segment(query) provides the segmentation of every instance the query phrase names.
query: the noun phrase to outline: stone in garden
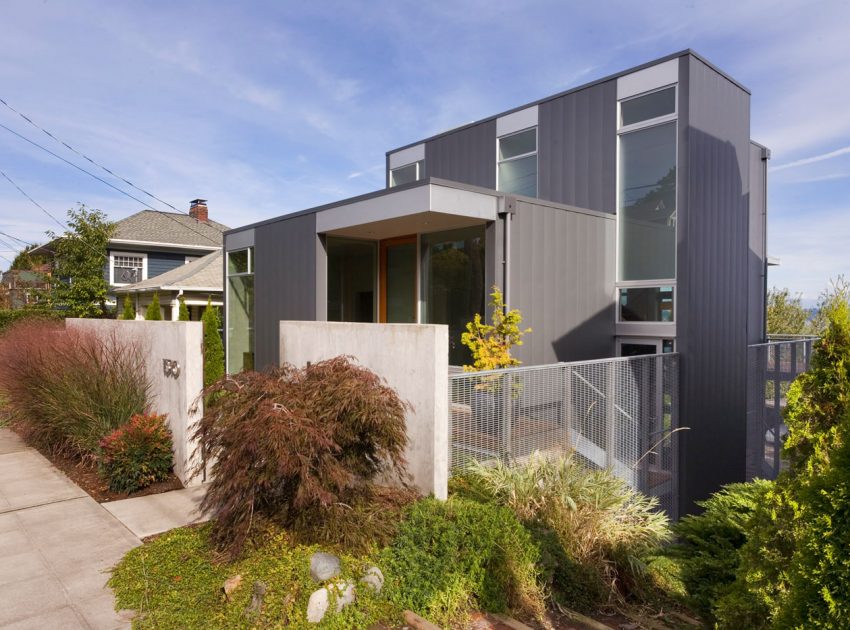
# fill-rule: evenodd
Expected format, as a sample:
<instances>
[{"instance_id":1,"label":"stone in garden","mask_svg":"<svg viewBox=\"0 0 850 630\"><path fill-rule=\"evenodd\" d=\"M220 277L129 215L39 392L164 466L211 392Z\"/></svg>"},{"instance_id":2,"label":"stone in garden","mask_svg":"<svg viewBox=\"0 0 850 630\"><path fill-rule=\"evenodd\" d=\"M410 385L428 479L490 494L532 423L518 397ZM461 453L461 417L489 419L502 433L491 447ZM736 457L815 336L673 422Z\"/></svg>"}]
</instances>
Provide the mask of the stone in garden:
<instances>
[{"instance_id":1,"label":"stone in garden","mask_svg":"<svg viewBox=\"0 0 850 630\"><path fill-rule=\"evenodd\" d=\"M375 566L373 566L367 569L360 581L373 589L377 593L381 592L384 582L384 577L380 569Z\"/></svg>"},{"instance_id":2,"label":"stone in garden","mask_svg":"<svg viewBox=\"0 0 850 630\"><path fill-rule=\"evenodd\" d=\"M311 556L310 565L310 574L313 580L319 582L323 582L340 574L340 560L334 555L322 552L316 552Z\"/></svg>"},{"instance_id":3,"label":"stone in garden","mask_svg":"<svg viewBox=\"0 0 850 630\"><path fill-rule=\"evenodd\" d=\"M337 590L336 605L336 611L338 612L355 601L355 592L353 583L348 581L341 584L335 585Z\"/></svg>"},{"instance_id":4,"label":"stone in garden","mask_svg":"<svg viewBox=\"0 0 850 630\"><path fill-rule=\"evenodd\" d=\"M306 618L309 623L320 623L328 609L329 603L329 594L327 589L323 587L313 592L310 596L307 606Z\"/></svg>"},{"instance_id":5,"label":"stone in garden","mask_svg":"<svg viewBox=\"0 0 850 630\"><path fill-rule=\"evenodd\" d=\"M227 601L230 601L230 595L240 586L243 578L239 574L227 579L224 583L222 590Z\"/></svg>"},{"instance_id":6,"label":"stone in garden","mask_svg":"<svg viewBox=\"0 0 850 630\"><path fill-rule=\"evenodd\" d=\"M266 584L261 581L255 581L253 585L252 594L252 600L245 612L252 614L258 614L262 608L264 596L266 594L267 588Z\"/></svg>"}]
</instances>

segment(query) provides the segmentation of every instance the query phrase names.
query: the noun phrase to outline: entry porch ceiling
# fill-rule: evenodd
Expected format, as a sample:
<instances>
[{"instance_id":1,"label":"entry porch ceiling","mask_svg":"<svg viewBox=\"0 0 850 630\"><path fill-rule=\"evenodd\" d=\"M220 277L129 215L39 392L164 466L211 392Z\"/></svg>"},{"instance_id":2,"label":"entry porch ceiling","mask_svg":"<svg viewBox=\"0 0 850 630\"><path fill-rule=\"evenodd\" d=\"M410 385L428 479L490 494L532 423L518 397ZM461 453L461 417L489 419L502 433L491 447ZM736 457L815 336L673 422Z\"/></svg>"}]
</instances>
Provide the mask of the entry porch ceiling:
<instances>
[{"instance_id":1,"label":"entry porch ceiling","mask_svg":"<svg viewBox=\"0 0 850 630\"><path fill-rule=\"evenodd\" d=\"M434 232L478 225L497 219L499 195L431 183L395 192L391 191L381 196L327 209L317 213L317 232L329 235L363 239L378 240L413 234Z\"/></svg>"}]
</instances>

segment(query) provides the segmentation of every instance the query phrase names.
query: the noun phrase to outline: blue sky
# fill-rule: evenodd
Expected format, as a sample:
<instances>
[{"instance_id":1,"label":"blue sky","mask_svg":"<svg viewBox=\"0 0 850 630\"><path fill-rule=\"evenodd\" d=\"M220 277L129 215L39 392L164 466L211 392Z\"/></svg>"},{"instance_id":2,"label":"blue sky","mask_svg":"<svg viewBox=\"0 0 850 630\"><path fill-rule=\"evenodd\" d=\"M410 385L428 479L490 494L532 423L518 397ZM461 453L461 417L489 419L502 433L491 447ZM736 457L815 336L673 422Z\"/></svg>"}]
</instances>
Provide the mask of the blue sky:
<instances>
[{"instance_id":1,"label":"blue sky","mask_svg":"<svg viewBox=\"0 0 850 630\"><path fill-rule=\"evenodd\" d=\"M211 218L236 226L383 187L384 151L690 46L752 89L752 138L771 148L769 252L783 264L771 272L771 284L787 287L811 301L837 274L850 274L850 36L850 5L846 2L657 2L495 2L488 0L441 2L372 1L368 2L116 2L5 0L0 5L0 97L73 146L181 209L196 197L208 198ZM79 201L118 219L142 208L136 203L0 129L0 168L49 211L61 218ZM27 241L44 241L44 231L58 226L0 178L0 230ZM0 105L0 122L89 169L85 163Z\"/></svg>"}]
</instances>

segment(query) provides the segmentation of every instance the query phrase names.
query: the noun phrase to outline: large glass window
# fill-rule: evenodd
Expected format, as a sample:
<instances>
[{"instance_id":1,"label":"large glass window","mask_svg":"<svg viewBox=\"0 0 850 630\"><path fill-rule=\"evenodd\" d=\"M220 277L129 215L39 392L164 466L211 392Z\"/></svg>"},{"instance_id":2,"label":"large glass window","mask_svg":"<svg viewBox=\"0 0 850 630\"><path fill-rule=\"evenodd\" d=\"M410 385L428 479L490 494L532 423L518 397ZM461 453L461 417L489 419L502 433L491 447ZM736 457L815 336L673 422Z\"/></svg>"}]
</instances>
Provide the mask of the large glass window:
<instances>
[{"instance_id":1,"label":"large glass window","mask_svg":"<svg viewBox=\"0 0 850 630\"><path fill-rule=\"evenodd\" d=\"M619 281L671 279L675 278L676 232L676 123L672 122L620 135L619 184Z\"/></svg>"},{"instance_id":2,"label":"large glass window","mask_svg":"<svg viewBox=\"0 0 850 630\"><path fill-rule=\"evenodd\" d=\"M415 182L424 178L424 160L390 170L390 187L394 187Z\"/></svg>"},{"instance_id":3,"label":"large glass window","mask_svg":"<svg viewBox=\"0 0 850 630\"><path fill-rule=\"evenodd\" d=\"M374 242L332 237L328 237L326 243L328 262L328 282L327 289L328 299L327 316L329 321L368 322L375 322L377 248Z\"/></svg>"},{"instance_id":4,"label":"large glass window","mask_svg":"<svg viewBox=\"0 0 850 630\"><path fill-rule=\"evenodd\" d=\"M423 254L422 275L423 294L425 302L424 317L426 323L447 324L449 328L449 360L451 365L461 365L469 363L471 359L468 349L462 345L460 339L467 323L478 313L485 315L485 287L484 266L485 226L466 228L423 235L421 241Z\"/></svg>"},{"instance_id":5,"label":"large glass window","mask_svg":"<svg viewBox=\"0 0 850 630\"><path fill-rule=\"evenodd\" d=\"M253 248L246 249L227 253L227 372L234 373L254 369L254 287Z\"/></svg>"},{"instance_id":6,"label":"large glass window","mask_svg":"<svg viewBox=\"0 0 850 630\"><path fill-rule=\"evenodd\" d=\"M511 193L533 197L537 196L538 163L537 158L537 128L532 128L499 138L498 143L498 160L497 189L502 192Z\"/></svg>"},{"instance_id":7,"label":"large glass window","mask_svg":"<svg viewBox=\"0 0 850 630\"><path fill-rule=\"evenodd\" d=\"M123 285L136 283L144 280L145 255L119 254L112 255L112 284L117 285Z\"/></svg>"}]
</instances>

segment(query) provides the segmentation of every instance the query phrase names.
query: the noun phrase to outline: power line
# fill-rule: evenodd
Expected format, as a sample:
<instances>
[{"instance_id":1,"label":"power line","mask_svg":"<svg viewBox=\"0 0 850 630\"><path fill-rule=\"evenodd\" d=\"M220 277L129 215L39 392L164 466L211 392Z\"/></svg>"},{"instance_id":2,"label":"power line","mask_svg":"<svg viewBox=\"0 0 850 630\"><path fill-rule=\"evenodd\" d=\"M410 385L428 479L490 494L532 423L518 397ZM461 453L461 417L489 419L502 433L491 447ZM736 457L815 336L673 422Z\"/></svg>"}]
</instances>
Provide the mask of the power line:
<instances>
[{"instance_id":1,"label":"power line","mask_svg":"<svg viewBox=\"0 0 850 630\"><path fill-rule=\"evenodd\" d=\"M31 247L35 245L35 244L29 242L2 231L0 231L0 235L2 235L12 239L19 242L24 245L28 247Z\"/></svg>"},{"instance_id":2,"label":"power line","mask_svg":"<svg viewBox=\"0 0 850 630\"><path fill-rule=\"evenodd\" d=\"M4 99L0 98L0 102L11 111L17 114L28 123L45 134L56 142L61 144L71 151L92 164L100 168L110 175L122 181L128 185L142 193L180 213L181 211L171 204L146 190L137 186L127 179L123 177L79 151L44 128L36 123L30 118L7 103Z\"/></svg>"},{"instance_id":3,"label":"power line","mask_svg":"<svg viewBox=\"0 0 850 630\"><path fill-rule=\"evenodd\" d=\"M91 245L79 236L73 233L68 226L64 224L37 202L29 195L0 168L0 174L8 181L25 197L32 203L48 216L54 220L67 234L71 234L77 238L91 250L104 258L107 258L106 254Z\"/></svg>"},{"instance_id":4,"label":"power line","mask_svg":"<svg viewBox=\"0 0 850 630\"><path fill-rule=\"evenodd\" d=\"M141 204L145 209L149 209L160 214L209 241L218 247L219 243L209 236L179 221L168 213L163 211L150 208L148 204L136 197L95 174L85 169L47 148L0 123L0 128L2 128L30 144L46 152L56 158L108 186L118 192L128 197ZM182 212L184 215L189 213Z\"/></svg>"}]
</instances>

